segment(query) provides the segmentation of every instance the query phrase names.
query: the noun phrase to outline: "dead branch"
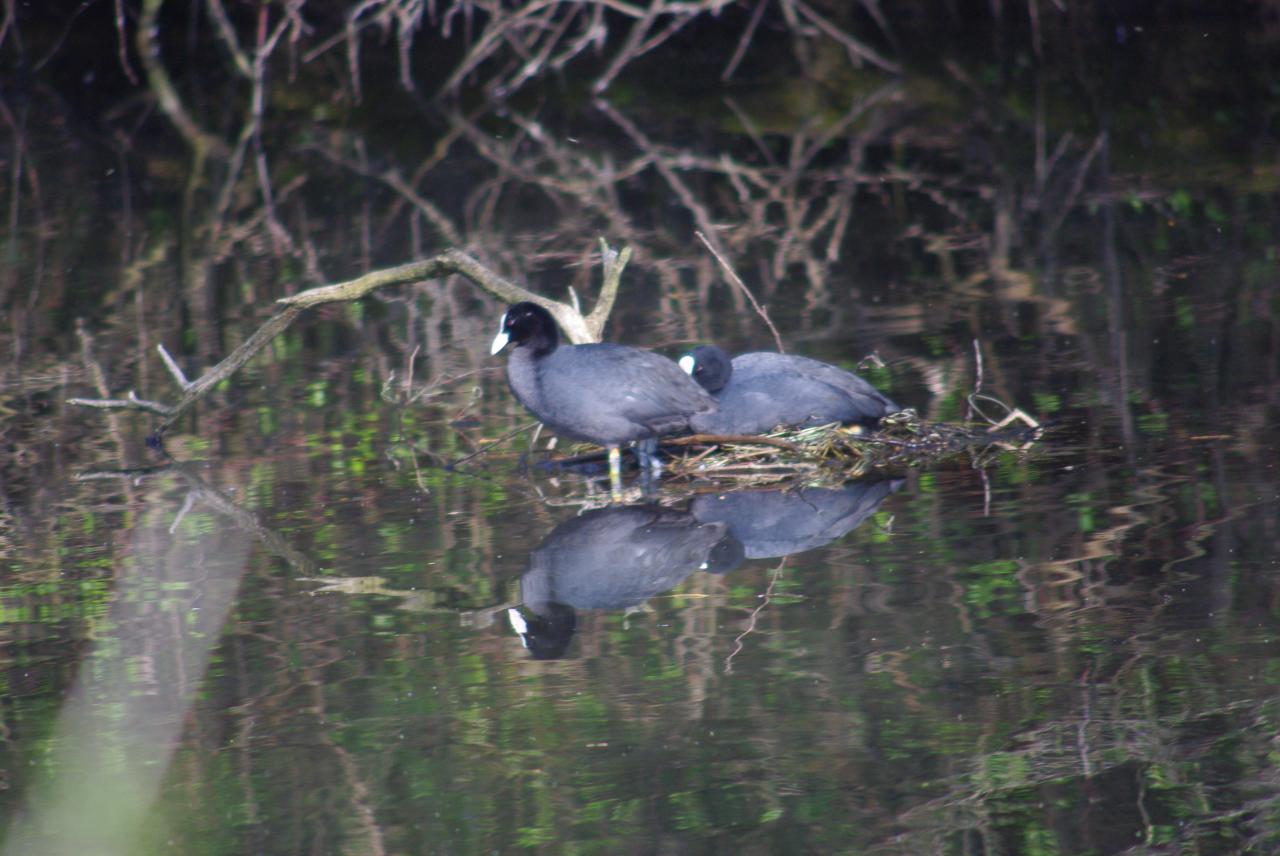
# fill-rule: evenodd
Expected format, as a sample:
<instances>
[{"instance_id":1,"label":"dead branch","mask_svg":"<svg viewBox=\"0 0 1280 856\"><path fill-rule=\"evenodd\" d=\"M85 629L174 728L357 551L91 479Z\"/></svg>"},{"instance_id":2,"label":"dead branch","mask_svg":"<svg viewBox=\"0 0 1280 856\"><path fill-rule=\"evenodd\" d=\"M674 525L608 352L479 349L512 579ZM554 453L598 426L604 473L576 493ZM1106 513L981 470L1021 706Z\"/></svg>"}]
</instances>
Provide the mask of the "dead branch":
<instances>
[{"instance_id":1,"label":"dead branch","mask_svg":"<svg viewBox=\"0 0 1280 856\"><path fill-rule=\"evenodd\" d=\"M359 300L380 288L461 274L483 290L506 302L532 301L548 309L573 343L599 342L602 329L616 297L621 275L631 255L629 247L616 252L601 238L604 281L594 310L585 317L575 306L538 295L505 279L462 250L451 249L432 258L392 268L374 271L352 280L310 289L277 302L283 306L227 357L193 381L189 381L161 344L160 355L173 379L182 391L182 397L173 405L141 399L131 390L124 399L103 398L96 399L74 398L68 400L69 404L99 409L144 411L163 417L154 435L158 438L220 382L231 376L285 329L306 309L331 303Z\"/></svg>"},{"instance_id":2,"label":"dead branch","mask_svg":"<svg viewBox=\"0 0 1280 856\"><path fill-rule=\"evenodd\" d=\"M694 434L681 437L666 438L662 441L664 445L694 445L717 444L748 445L762 445L775 447L796 453L803 454L805 450L797 444L774 437L759 435L731 435L709 434Z\"/></svg>"},{"instance_id":3,"label":"dead branch","mask_svg":"<svg viewBox=\"0 0 1280 856\"><path fill-rule=\"evenodd\" d=\"M782 338L767 312L756 299L754 295L734 270L727 260L716 249L700 230L694 233L713 255L731 282L744 292L756 312L764 321L772 333L779 353L785 353Z\"/></svg>"},{"instance_id":4,"label":"dead branch","mask_svg":"<svg viewBox=\"0 0 1280 856\"><path fill-rule=\"evenodd\" d=\"M163 0L145 0L142 7L136 39L138 51L141 57L149 88L155 95L160 108L196 152L224 155L228 153L225 142L201 128L185 107L170 76L162 61L160 45L158 39L159 15Z\"/></svg>"}]
</instances>

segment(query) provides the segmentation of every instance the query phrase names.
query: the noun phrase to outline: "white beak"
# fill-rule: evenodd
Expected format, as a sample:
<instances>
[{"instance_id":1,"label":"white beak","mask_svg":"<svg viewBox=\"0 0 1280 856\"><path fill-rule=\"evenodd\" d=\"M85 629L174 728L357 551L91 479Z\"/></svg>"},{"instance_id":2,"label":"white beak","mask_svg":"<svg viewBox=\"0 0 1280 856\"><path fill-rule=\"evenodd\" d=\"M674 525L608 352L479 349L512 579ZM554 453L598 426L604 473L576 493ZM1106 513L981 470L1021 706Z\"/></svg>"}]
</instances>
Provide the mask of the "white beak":
<instances>
[{"instance_id":1,"label":"white beak","mask_svg":"<svg viewBox=\"0 0 1280 856\"><path fill-rule=\"evenodd\" d=\"M692 375L694 371L696 363L695 358L690 355L684 355L678 361L678 365L688 374Z\"/></svg>"},{"instance_id":2,"label":"white beak","mask_svg":"<svg viewBox=\"0 0 1280 856\"><path fill-rule=\"evenodd\" d=\"M528 645L526 637L528 630L527 623L517 609L513 608L509 608L507 612L508 619L514 631L520 636L525 647Z\"/></svg>"},{"instance_id":3,"label":"white beak","mask_svg":"<svg viewBox=\"0 0 1280 856\"><path fill-rule=\"evenodd\" d=\"M490 351L491 355L495 355L501 351L509 342L509 334L506 329L507 316L505 312L499 324L499 331L492 344Z\"/></svg>"}]
</instances>

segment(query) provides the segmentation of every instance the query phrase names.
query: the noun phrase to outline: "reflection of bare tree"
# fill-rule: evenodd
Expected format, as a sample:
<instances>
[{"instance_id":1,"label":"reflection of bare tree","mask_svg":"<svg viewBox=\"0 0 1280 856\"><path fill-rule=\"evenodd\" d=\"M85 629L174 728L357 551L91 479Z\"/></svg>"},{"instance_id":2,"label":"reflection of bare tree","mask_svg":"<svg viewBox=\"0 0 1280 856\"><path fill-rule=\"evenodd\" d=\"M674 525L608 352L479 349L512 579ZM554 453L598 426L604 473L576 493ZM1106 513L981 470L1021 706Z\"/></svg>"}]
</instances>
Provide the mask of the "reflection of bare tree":
<instances>
[{"instance_id":1,"label":"reflection of bare tree","mask_svg":"<svg viewBox=\"0 0 1280 856\"><path fill-rule=\"evenodd\" d=\"M685 320L685 337L706 336L690 315L693 305L705 305L718 278L717 270L675 222L650 219L632 201L634 188L657 179L659 199L668 193L682 213L720 252L730 257L768 259L752 276L765 297L773 296L793 266L804 271L807 334L839 329L846 321L844 306L827 287L831 266L843 256L859 188L884 182L863 170L865 147L881 133L888 116L882 109L899 90L891 84L857 101L834 120L804 124L790 135L766 140L754 131L752 150L742 155L705 153L655 140L631 117L605 100L594 103L598 115L623 134L636 153L621 161L613 150L572 141L530 116L509 112L506 127L482 126L463 114L452 114L450 128L431 157L410 170L367 168L368 154L353 155L357 141L339 141L313 149L362 175L371 175L398 195L402 212L425 220L447 241L467 236L468 245L508 270L530 270L552 262L581 268L582 236L603 232L637 249L637 263L654 272L663 286L661 308ZM492 174L455 205L452 217L424 196L422 190L461 159L477 156L488 162ZM544 210L559 224L555 233L522 229L511 235L515 199L527 210ZM730 288L728 296L743 309L742 294ZM738 107L743 123L752 128L751 119Z\"/></svg>"},{"instance_id":2,"label":"reflection of bare tree","mask_svg":"<svg viewBox=\"0 0 1280 856\"><path fill-rule=\"evenodd\" d=\"M558 72L587 52L608 56L592 87L595 92L603 92L631 64L662 45L699 18L717 16L730 7L745 5L734 0L654 0L646 5L608 0L568 3L556 0L512 4L503 0L454 0L441 16L446 35L457 17L484 21L464 57L442 87L449 92L459 90L469 78L477 78L490 96L505 97L533 80ZM724 72L729 77L747 50L766 10L775 11L790 30L797 44L797 52L803 54L806 42L816 38L829 39L843 48L854 65L870 64L892 73L899 67L802 0L759 1L755 5L735 52ZM384 6L383 16L408 2L366 2L352 16L353 20L370 7ZM609 46L614 28L623 30L621 44ZM874 11L876 4L868 1L862 5Z\"/></svg>"}]
</instances>

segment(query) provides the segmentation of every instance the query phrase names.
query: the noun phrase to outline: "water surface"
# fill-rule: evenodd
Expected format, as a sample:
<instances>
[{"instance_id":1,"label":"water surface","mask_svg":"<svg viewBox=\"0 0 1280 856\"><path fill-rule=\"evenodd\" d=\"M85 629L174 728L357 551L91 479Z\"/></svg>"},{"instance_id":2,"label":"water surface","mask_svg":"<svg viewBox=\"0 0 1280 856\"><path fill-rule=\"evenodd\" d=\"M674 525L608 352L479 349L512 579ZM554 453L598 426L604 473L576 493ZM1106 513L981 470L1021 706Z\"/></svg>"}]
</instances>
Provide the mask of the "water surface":
<instances>
[{"instance_id":1,"label":"water surface","mask_svg":"<svg viewBox=\"0 0 1280 856\"><path fill-rule=\"evenodd\" d=\"M184 66L180 86L200 120L230 145L204 160L112 70L110 111L72 93L37 110L35 95L62 91L68 54L4 97L8 172L0 380L0 631L4 654L1 831L6 852L227 853L1212 853L1269 852L1279 846L1276 408L1280 351L1272 91L1237 83L1273 56L1251 20L1152 20L1073 43L1004 21L942 35L917 22L933 41L900 46L901 76L836 64L843 52L788 59L780 73L750 53L739 79L713 90L749 16L735 8L705 54L674 50L631 68L597 102L575 78L474 111L404 95L394 69L368 58L377 106L322 89L314 62L272 100L259 142L274 193L265 203L262 172L234 162L238 88ZM605 337L674 355L708 340L734 351L774 347L774 336L693 233L706 234L766 306L788 350L854 368L929 421L965 421L975 388L1045 422L1041 440L872 475L773 485L674 479L617 507L593 480L543 467L549 438L516 431L531 421L506 390L502 359L487 354L501 304L456 276L310 312L168 433L163 454L145 443L155 418L68 406L71 396L175 399L158 342L194 377L250 335L282 295L461 245L501 273L559 300L570 285L591 305L600 235L637 251ZM1182 50L1204 73L1185 88L1172 58Z\"/></svg>"}]
</instances>

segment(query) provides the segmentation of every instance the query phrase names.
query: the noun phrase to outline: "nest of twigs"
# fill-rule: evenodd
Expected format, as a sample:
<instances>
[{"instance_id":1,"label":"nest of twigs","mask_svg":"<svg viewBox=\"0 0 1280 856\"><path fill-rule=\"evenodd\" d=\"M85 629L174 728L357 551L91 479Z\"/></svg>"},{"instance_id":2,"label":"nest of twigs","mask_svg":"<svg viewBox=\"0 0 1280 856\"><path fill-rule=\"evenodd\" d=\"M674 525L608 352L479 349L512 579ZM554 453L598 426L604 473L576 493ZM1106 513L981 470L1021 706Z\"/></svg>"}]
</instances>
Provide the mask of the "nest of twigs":
<instances>
[{"instance_id":1,"label":"nest of twigs","mask_svg":"<svg viewBox=\"0 0 1280 856\"><path fill-rule=\"evenodd\" d=\"M761 436L696 435L666 440L662 446L674 456L667 466L674 474L695 477L723 477L763 479L837 473L844 477L858 477L874 471L895 472L939 462L962 454L971 461L973 456L1027 448L1039 438L1040 427L1027 417L1026 424L1014 427L925 422L911 409L883 418L874 431L864 431L835 424L780 431Z\"/></svg>"}]
</instances>

